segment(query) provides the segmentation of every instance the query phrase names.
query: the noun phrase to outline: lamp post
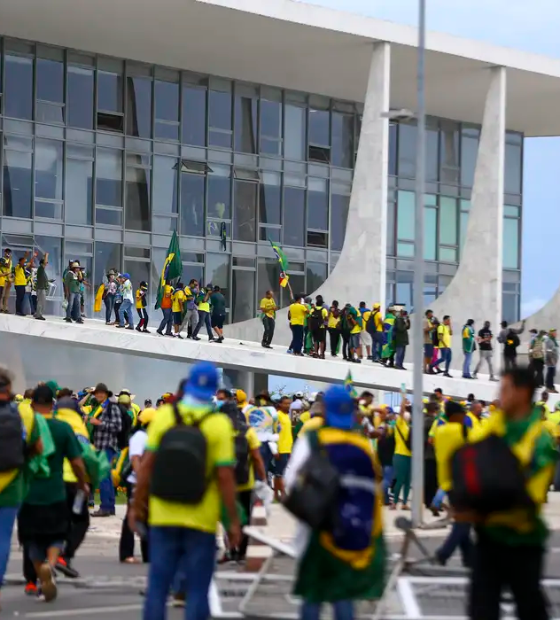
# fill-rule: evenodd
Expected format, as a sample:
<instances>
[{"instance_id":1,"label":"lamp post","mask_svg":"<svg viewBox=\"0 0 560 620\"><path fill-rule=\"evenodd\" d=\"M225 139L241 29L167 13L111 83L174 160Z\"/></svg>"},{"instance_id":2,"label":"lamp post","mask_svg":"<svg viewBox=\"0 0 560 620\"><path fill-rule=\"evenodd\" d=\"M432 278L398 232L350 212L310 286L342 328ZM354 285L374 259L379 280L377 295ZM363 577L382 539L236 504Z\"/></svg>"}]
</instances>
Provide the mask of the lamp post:
<instances>
[{"instance_id":1,"label":"lamp post","mask_svg":"<svg viewBox=\"0 0 560 620\"><path fill-rule=\"evenodd\" d=\"M422 523L424 476L424 456L423 375L424 371L423 328L424 300L423 296L424 280L424 215L426 131L425 88L425 46L426 24L426 0L419 0L418 25L417 80L417 107L416 111L417 123L415 206L414 288L413 295L414 310L413 335L413 402L412 425L414 429L412 451L412 527L419 527Z\"/></svg>"}]
</instances>

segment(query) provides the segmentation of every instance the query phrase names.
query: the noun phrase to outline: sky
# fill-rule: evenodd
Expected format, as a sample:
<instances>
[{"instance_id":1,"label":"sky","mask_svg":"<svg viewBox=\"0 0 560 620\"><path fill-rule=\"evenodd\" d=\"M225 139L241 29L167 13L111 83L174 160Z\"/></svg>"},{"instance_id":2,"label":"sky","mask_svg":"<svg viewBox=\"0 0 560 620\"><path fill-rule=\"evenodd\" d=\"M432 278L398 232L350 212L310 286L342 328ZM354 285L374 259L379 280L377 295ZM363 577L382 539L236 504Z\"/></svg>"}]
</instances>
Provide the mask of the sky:
<instances>
[{"instance_id":1,"label":"sky","mask_svg":"<svg viewBox=\"0 0 560 620\"><path fill-rule=\"evenodd\" d=\"M539 309L549 300L560 285L560 261L557 253L558 237L557 233L560 229L560 184L557 180L560 169L560 138L534 138L525 140L522 254L522 288L521 313L524 318ZM560 22L560 2L555 0L437 0L427 0L427 29L544 55L560 58L560 38L557 33ZM318 5L409 25L417 25L418 0L305 0ZM303 383L284 379L271 382L271 389L277 385L288 390L303 389Z\"/></svg>"}]
</instances>

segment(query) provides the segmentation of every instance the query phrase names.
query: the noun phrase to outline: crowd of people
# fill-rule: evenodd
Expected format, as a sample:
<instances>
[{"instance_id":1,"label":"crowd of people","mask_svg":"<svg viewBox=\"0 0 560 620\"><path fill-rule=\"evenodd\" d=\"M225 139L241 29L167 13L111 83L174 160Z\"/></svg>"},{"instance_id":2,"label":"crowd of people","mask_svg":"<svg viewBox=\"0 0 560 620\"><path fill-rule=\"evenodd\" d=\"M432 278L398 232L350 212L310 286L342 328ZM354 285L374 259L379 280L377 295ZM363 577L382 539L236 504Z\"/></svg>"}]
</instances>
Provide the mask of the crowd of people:
<instances>
[{"instance_id":1,"label":"crowd of people","mask_svg":"<svg viewBox=\"0 0 560 620\"><path fill-rule=\"evenodd\" d=\"M557 462L560 433L560 402L551 408L548 390L533 402L538 383L534 368L514 367L504 370L498 400L486 404L470 394L464 402L447 398L439 388L425 400L423 426L413 430L411 404L403 392L398 411L376 401L372 392L357 394L351 384L331 387L324 393L271 396L266 391L250 397L243 391L220 388L217 368L203 361L193 367L178 389L140 407L128 389L114 393L103 383L76 392L51 380L14 396L10 372L0 369L0 580L6 572L12 532L16 521L24 558L25 593L51 601L57 596L56 573L78 578L73 560L87 534L90 519L114 516L116 493L126 490L127 512L122 524L118 555L120 562L135 563L135 533L139 534L142 561L150 563L143 618L150 620L163 618L170 593L176 606L188 602L190 619L208 619L208 590L217 559L216 536L222 523L225 552L219 561L243 563L249 541L242 531L256 499L282 502L299 520L294 544L299 557L294 591L302 600L302 619L319 618L321 602L333 603L338 618L353 618L352 601L378 597L384 586L385 553L381 508L408 510L411 489L412 433L421 432L424 438L424 488L411 491L423 493L424 502L435 515L452 506L455 521L447 539L435 553L434 562L444 565L459 547L464 565L474 570L469 598L470 618L482 620L498 617L501 589L510 586L521 620L548 618L539 584L547 530L539 513L551 484L560 491ZM490 483L483 476L499 465L482 460L490 437L501 441L527 471L521 476L531 502L507 511L474 512L465 509L459 462L452 461L465 445L481 448L471 459L469 476L481 475L479 496ZM497 446L492 443L492 459L504 458ZM317 445L322 446L321 458L315 459Z\"/></svg>"}]
</instances>

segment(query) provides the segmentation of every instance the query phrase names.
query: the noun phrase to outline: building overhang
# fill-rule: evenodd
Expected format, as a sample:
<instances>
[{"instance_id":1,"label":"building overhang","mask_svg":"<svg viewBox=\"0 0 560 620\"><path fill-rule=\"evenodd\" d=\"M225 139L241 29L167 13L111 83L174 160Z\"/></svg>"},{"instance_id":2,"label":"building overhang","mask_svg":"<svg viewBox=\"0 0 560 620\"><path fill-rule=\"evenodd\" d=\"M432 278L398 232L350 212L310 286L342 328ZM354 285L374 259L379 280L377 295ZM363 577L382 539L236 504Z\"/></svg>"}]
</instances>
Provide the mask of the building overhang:
<instances>
[{"instance_id":1,"label":"building overhang","mask_svg":"<svg viewBox=\"0 0 560 620\"><path fill-rule=\"evenodd\" d=\"M3 0L0 6L0 34L108 55L312 93L359 102L364 99L372 44L382 40L391 42L391 107L415 110L416 103L416 30L410 27L288 0L70 0ZM426 101L428 115L481 124L490 67L498 65L507 67L507 127L530 136L560 136L560 60L431 32L427 35L426 74Z\"/></svg>"}]
</instances>

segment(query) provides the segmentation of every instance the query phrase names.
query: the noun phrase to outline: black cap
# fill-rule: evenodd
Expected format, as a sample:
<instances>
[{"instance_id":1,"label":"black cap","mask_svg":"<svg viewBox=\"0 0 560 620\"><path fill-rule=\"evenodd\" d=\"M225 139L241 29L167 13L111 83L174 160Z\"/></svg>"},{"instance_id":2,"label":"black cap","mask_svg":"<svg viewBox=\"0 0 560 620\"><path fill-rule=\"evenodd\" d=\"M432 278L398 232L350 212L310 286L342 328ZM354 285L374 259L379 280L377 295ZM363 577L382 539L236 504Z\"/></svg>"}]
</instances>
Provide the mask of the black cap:
<instances>
[{"instance_id":1,"label":"black cap","mask_svg":"<svg viewBox=\"0 0 560 620\"><path fill-rule=\"evenodd\" d=\"M108 388L106 384L102 383L98 383L95 387L93 391L94 394L100 392L107 393L110 398L113 394Z\"/></svg>"},{"instance_id":2,"label":"black cap","mask_svg":"<svg viewBox=\"0 0 560 620\"><path fill-rule=\"evenodd\" d=\"M49 386L45 385L38 385L34 391L33 396L33 403L40 405L48 405L53 403L54 396L53 392Z\"/></svg>"}]
</instances>

